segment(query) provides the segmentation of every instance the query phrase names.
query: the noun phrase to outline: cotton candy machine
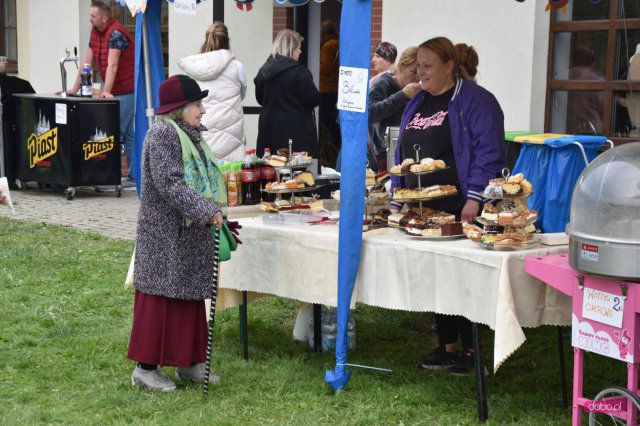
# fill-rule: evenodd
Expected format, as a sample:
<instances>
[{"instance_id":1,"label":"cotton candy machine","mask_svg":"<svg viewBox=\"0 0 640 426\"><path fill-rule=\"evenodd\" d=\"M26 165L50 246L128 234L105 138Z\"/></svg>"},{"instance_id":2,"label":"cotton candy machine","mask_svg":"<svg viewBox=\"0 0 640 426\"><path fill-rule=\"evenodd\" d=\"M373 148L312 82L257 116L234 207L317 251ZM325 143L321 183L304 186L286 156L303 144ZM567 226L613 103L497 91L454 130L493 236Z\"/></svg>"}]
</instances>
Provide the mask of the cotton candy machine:
<instances>
[{"instance_id":1,"label":"cotton candy machine","mask_svg":"<svg viewBox=\"0 0 640 426\"><path fill-rule=\"evenodd\" d=\"M636 281L640 281L640 142L626 144L611 149L597 157L582 173L573 191L570 216L570 222L565 230L570 237L569 256L570 265L579 271L600 276Z\"/></svg>"}]
</instances>

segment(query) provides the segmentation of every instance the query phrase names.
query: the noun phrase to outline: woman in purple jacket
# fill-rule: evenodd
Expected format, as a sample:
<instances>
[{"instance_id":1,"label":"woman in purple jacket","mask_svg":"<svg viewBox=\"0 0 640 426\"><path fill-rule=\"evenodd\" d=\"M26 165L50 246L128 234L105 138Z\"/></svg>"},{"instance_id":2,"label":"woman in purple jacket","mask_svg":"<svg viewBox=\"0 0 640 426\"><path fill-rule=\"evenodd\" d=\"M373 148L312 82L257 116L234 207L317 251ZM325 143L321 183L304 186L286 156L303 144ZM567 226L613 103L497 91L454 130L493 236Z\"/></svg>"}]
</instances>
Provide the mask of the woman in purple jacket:
<instances>
[{"instance_id":1,"label":"woman in purple jacket","mask_svg":"<svg viewBox=\"0 0 640 426\"><path fill-rule=\"evenodd\" d=\"M419 45L417 57L417 72L422 89L405 107L400 127L400 136L395 155L396 164L400 164L405 158L415 158L414 144L420 145L419 158L429 157L444 160L449 168L437 173L422 176L421 182L424 187L439 184L455 185L458 190L457 196L431 201L429 207L453 213L462 221L472 222L478 215L482 199L481 194L490 179L496 178L504 166L504 116L496 98L489 92L474 83L478 56L472 47L466 46L465 61L461 61L455 46L448 38L436 37ZM447 370L452 373L465 374L473 370L473 348L470 321L464 317L435 314L439 338L439 346L425 359L418 362L418 368ZM411 175L403 178L392 176L392 187L417 188L417 178ZM455 352L458 335L462 341L463 351Z\"/></svg>"}]
</instances>

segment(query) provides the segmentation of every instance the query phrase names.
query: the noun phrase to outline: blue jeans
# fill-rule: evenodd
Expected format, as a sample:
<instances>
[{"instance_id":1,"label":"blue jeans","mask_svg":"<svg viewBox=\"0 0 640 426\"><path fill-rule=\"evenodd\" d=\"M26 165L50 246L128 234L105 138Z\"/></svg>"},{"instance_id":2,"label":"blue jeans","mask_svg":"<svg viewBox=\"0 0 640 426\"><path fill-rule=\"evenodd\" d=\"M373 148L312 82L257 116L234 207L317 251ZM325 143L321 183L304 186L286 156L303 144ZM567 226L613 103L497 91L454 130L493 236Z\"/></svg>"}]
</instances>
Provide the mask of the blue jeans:
<instances>
[{"instance_id":1,"label":"blue jeans","mask_svg":"<svg viewBox=\"0 0 640 426\"><path fill-rule=\"evenodd\" d=\"M124 147L128 167L127 178L132 181L136 181L133 174L133 162L134 140L134 120L135 100L134 93L127 94L113 96L120 101L120 128L121 142Z\"/></svg>"}]
</instances>

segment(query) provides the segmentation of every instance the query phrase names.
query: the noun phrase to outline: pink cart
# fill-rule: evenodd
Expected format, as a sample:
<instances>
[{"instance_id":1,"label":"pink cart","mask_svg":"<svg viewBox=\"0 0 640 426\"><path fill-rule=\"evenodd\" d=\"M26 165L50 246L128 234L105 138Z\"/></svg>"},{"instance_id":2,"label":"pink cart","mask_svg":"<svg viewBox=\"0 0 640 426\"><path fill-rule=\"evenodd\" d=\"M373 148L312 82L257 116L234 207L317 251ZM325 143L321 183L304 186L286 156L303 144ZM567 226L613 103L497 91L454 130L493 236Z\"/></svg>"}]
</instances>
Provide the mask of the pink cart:
<instances>
[{"instance_id":1,"label":"pink cart","mask_svg":"<svg viewBox=\"0 0 640 426\"><path fill-rule=\"evenodd\" d=\"M525 269L528 273L560 291L572 297L572 345L574 349L573 404L572 425L582 425L582 412L589 413L589 425L608 424L638 424L640 408L640 399L638 395L638 370L640 359L640 282L631 282L613 278L605 278L580 272L570 267L568 255L563 254L542 257L526 258ZM592 352L626 362L628 370L626 387L609 387L591 399L583 397L583 373L584 351ZM582 247L582 251L588 253L594 248Z\"/></svg>"}]
</instances>

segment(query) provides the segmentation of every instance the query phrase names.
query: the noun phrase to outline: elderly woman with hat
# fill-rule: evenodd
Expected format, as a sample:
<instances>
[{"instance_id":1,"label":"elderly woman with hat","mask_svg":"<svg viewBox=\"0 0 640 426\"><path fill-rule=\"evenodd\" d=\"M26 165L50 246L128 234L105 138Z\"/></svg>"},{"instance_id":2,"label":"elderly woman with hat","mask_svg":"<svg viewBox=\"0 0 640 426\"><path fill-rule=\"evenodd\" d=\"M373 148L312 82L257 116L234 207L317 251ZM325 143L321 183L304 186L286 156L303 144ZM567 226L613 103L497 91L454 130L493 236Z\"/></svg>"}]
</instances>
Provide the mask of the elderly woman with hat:
<instances>
[{"instance_id":1,"label":"elderly woman with hat","mask_svg":"<svg viewBox=\"0 0 640 426\"><path fill-rule=\"evenodd\" d=\"M137 230L134 275L135 296L133 322L127 358L137 362L131 383L150 390L171 391L176 388L176 384L158 370L158 365L175 367L175 379L193 382L204 381L204 364L207 339L207 328L204 299L208 298L214 275L213 225L219 228L223 225L222 210L227 204L225 180L210 149L201 136L201 118L205 111L201 104L208 91L201 91L196 81L184 75L174 75L160 85L158 119L147 133L142 154L142 171L140 207ZM220 381L218 376L210 375L210 382Z\"/></svg>"}]
</instances>

